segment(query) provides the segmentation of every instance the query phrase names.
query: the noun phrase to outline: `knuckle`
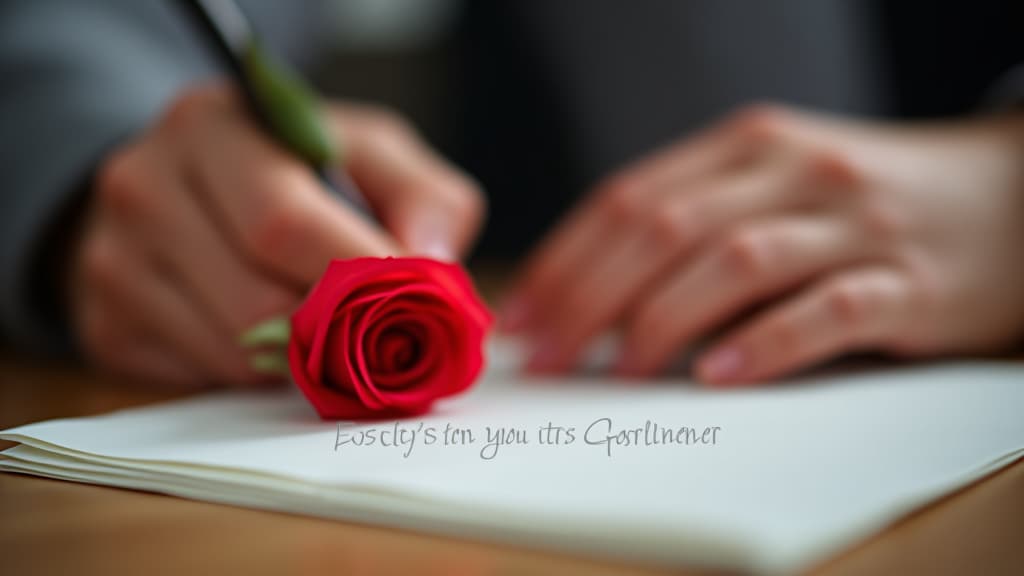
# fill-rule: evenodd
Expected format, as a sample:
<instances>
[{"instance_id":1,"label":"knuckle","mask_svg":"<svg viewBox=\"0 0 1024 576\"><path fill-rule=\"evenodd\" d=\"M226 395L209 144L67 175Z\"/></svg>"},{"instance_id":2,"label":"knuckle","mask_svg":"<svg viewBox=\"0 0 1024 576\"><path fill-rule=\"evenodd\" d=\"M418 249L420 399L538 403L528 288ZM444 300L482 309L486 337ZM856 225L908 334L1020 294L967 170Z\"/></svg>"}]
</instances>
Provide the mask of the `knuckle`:
<instances>
[{"instance_id":1,"label":"knuckle","mask_svg":"<svg viewBox=\"0 0 1024 576\"><path fill-rule=\"evenodd\" d=\"M863 324L869 312L869 296L862 286L846 281L841 281L833 284L826 296L826 303L833 317L844 327L857 327Z\"/></svg>"},{"instance_id":2,"label":"knuckle","mask_svg":"<svg viewBox=\"0 0 1024 576\"><path fill-rule=\"evenodd\" d=\"M688 210L684 208L674 208L668 207L665 209L653 211L650 216L650 229L659 247L673 251L681 249L690 243L693 233L692 219Z\"/></svg>"},{"instance_id":3,"label":"knuckle","mask_svg":"<svg viewBox=\"0 0 1024 576\"><path fill-rule=\"evenodd\" d=\"M280 265L287 245L291 238L301 231L305 218L300 204L282 195L274 195L272 200L265 201L265 206L257 215L254 221L242 234L244 248L252 259L264 265L275 266Z\"/></svg>"},{"instance_id":4,"label":"knuckle","mask_svg":"<svg viewBox=\"0 0 1024 576\"><path fill-rule=\"evenodd\" d=\"M882 243L887 243L902 232L906 225L906 215L903 211L899 210L890 202L876 194L864 201L860 216L861 225L868 236Z\"/></svg>"},{"instance_id":5,"label":"knuckle","mask_svg":"<svg viewBox=\"0 0 1024 576\"><path fill-rule=\"evenodd\" d=\"M633 178L626 176L620 176L609 181L600 188L599 208L601 212L608 221L614 223L629 223L638 218L643 211L642 192L641 186Z\"/></svg>"},{"instance_id":6,"label":"knuckle","mask_svg":"<svg viewBox=\"0 0 1024 576\"><path fill-rule=\"evenodd\" d=\"M80 265L82 277L85 284L96 287L102 290L118 289L122 281L121 266L117 255L111 243L103 238L95 235L87 239L83 244Z\"/></svg>"},{"instance_id":7,"label":"knuckle","mask_svg":"<svg viewBox=\"0 0 1024 576\"><path fill-rule=\"evenodd\" d=\"M790 126L790 112L780 105L767 103L759 103L743 109L731 119L731 126L749 141L756 143L773 143L785 138Z\"/></svg>"},{"instance_id":8,"label":"knuckle","mask_svg":"<svg viewBox=\"0 0 1024 576\"><path fill-rule=\"evenodd\" d=\"M862 189L866 179L862 170L847 153L841 151L829 149L821 149L808 153L807 166L811 183L826 186L824 187L853 191Z\"/></svg>"},{"instance_id":9,"label":"knuckle","mask_svg":"<svg viewBox=\"0 0 1024 576\"><path fill-rule=\"evenodd\" d=\"M95 178L95 188L101 204L108 206L116 212L127 214L137 214L146 210L151 202L151 197L145 183L145 175L135 155L128 149L123 149L113 153L101 166Z\"/></svg>"},{"instance_id":10,"label":"knuckle","mask_svg":"<svg viewBox=\"0 0 1024 576\"><path fill-rule=\"evenodd\" d=\"M202 120L213 101L215 95L214 88L208 87L187 88L169 104L164 113L161 120L161 127L173 133L182 133L194 128Z\"/></svg>"},{"instance_id":11,"label":"knuckle","mask_svg":"<svg viewBox=\"0 0 1024 576\"><path fill-rule=\"evenodd\" d=\"M726 268L741 279L754 279L760 277L768 271L770 266L769 257L769 240L768 235L758 230L746 229L734 233L726 239L722 254Z\"/></svg>"}]
</instances>

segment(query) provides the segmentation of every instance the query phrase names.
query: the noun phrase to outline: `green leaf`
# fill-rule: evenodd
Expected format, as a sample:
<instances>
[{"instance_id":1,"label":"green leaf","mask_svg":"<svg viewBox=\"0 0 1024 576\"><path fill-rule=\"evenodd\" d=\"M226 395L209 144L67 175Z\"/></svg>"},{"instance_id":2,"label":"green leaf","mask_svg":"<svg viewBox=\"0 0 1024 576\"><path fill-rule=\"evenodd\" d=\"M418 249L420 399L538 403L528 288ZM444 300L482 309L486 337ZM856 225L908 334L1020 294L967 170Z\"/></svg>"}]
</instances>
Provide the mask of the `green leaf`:
<instances>
[{"instance_id":1,"label":"green leaf","mask_svg":"<svg viewBox=\"0 0 1024 576\"><path fill-rule=\"evenodd\" d=\"M287 376L290 372L289 365L286 355L282 352L268 352L256 354L250 357L249 362L252 369L259 373L271 375L283 375Z\"/></svg>"},{"instance_id":2,"label":"green leaf","mask_svg":"<svg viewBox=\"0 0 1024 576\"><path fill-rule=\"evenodd\" d=\"M339 159L339 153L330 133L326 130L321 116L320 103L314 91L296 74L282 64L274 61L255 40L249 46L245 56L244 63L254 97L259 100L260 112L274 134L289 150L298 155L319 170Z\"/></svg>"},{"instance_id":3,"label":"green leaf","mask_svg":"<svg viewBox=\"0 0 1024 576\"><path fill-rule=\"evenodd\" d=\"M287 346L290 338L290 333L291 329L289 320L284 317L276 317L265 321L251 328L240 336L239 342L243 347L252 348L257 347L278 346L282 347Z\"/></svg>"}]
</instances>

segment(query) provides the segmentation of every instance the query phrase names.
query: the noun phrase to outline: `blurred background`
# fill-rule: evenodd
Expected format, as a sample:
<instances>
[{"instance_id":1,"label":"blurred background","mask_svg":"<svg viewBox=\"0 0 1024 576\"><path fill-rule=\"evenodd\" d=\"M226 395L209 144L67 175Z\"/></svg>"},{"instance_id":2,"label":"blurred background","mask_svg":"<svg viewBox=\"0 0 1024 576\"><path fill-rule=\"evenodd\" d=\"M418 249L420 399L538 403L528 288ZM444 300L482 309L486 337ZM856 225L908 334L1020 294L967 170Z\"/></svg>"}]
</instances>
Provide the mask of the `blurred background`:
<instances>
[{"instance_id":1,"label":"blurred background","mask_svg":"<svg viewBox=\"0 0 1024 576\"><path fill-rule=\"evenodd\" d=\"M1009 84L1024 85L1024 72L1013 67L1024 62L1024 2L1005 0L904 0L896 3L879 0L692 1L532 0L477 2L455 0L331 0L308 12L311 34L295 39L292 52L323 89L336 96L386 103L407 115L433 144L480 180L490 198L490 220L474 255L477 261L518 259L572 203L609 172L648 151L690 133L747 104L768 101L848 114L889 118L927 118L953 116L1005 104ZM327 47L322 57L302 60L312 42Z\"/></svg>"}]
</instances>

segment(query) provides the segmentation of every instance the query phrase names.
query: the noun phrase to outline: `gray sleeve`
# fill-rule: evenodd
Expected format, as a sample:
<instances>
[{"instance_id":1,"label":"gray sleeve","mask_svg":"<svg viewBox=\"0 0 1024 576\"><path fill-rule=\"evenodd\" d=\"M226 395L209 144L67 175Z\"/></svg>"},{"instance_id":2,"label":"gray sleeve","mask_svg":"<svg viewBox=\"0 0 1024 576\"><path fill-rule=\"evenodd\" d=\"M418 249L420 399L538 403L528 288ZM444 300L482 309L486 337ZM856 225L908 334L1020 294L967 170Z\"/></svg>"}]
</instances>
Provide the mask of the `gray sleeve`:
<instances>
[{"instance_id":1,"label":"gray sleeve","mask_svg":"<svg viewBox=\"0 0 1024 576\"><path fill-rule=\"evenodd\" d=\"M995 83L989 93L987 100L990 105L997 108L1017 108L1024 107L1024 62L1012 68L1001 76Z\"/></svg>"},{"instance_id":2,"label":"gray sleeve","mask_svg":"<svg viewBox=\"0 0 1024 576\"><path fill-rule=\"evenodd\" d=\"M164 0L34 0L30 1L0 0L0 198L0 325L4 339L20 347L50 352L68 341L59 321L50 321L35 303L33 276L41 241L58 222L57 216L84 186L93 167L117 142L145 128L180 88L214 72L206 56L177 7Z\"/></svg>"}]
</instances>

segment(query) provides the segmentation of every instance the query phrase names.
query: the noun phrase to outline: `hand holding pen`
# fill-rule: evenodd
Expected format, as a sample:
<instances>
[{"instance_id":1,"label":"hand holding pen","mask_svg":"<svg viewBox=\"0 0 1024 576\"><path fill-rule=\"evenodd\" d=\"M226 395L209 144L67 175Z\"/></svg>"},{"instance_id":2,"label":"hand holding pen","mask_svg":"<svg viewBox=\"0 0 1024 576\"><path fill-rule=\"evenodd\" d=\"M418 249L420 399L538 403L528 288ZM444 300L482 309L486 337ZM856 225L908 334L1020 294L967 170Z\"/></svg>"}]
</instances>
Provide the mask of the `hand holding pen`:
<instances>
[{"instance_id":1,"label":"hand holding pen","mask_svg":"<svg viewBox=\"0 0 1024 576\"><path fill-rule=\"evenodd\" d=\"M382 109L317 101L309 90L292 88L260 53L252 52L253 84L269 91L268 103L308 107L300 116L302 127L289 135L267 129L281 120L255 114L251 92L237 81L183 89L158 118L101 160L87 198L90 203L71 245L68 304L74 328L86 354L107 369L135 377L184 385L212 383L251 384L264 381L237 343L238 335L263 319L291 311L331 258L412 253L455 259L476 235L483 207L473 181L438 157L401 118ZM342 170L368 202L376 223L330 192L316 172ZM344 141L343 164L332 145L330 154L313 154L322 143ZM304 148L286 143L297 135L315 144Z\"/></svg>"}]
</instances>

